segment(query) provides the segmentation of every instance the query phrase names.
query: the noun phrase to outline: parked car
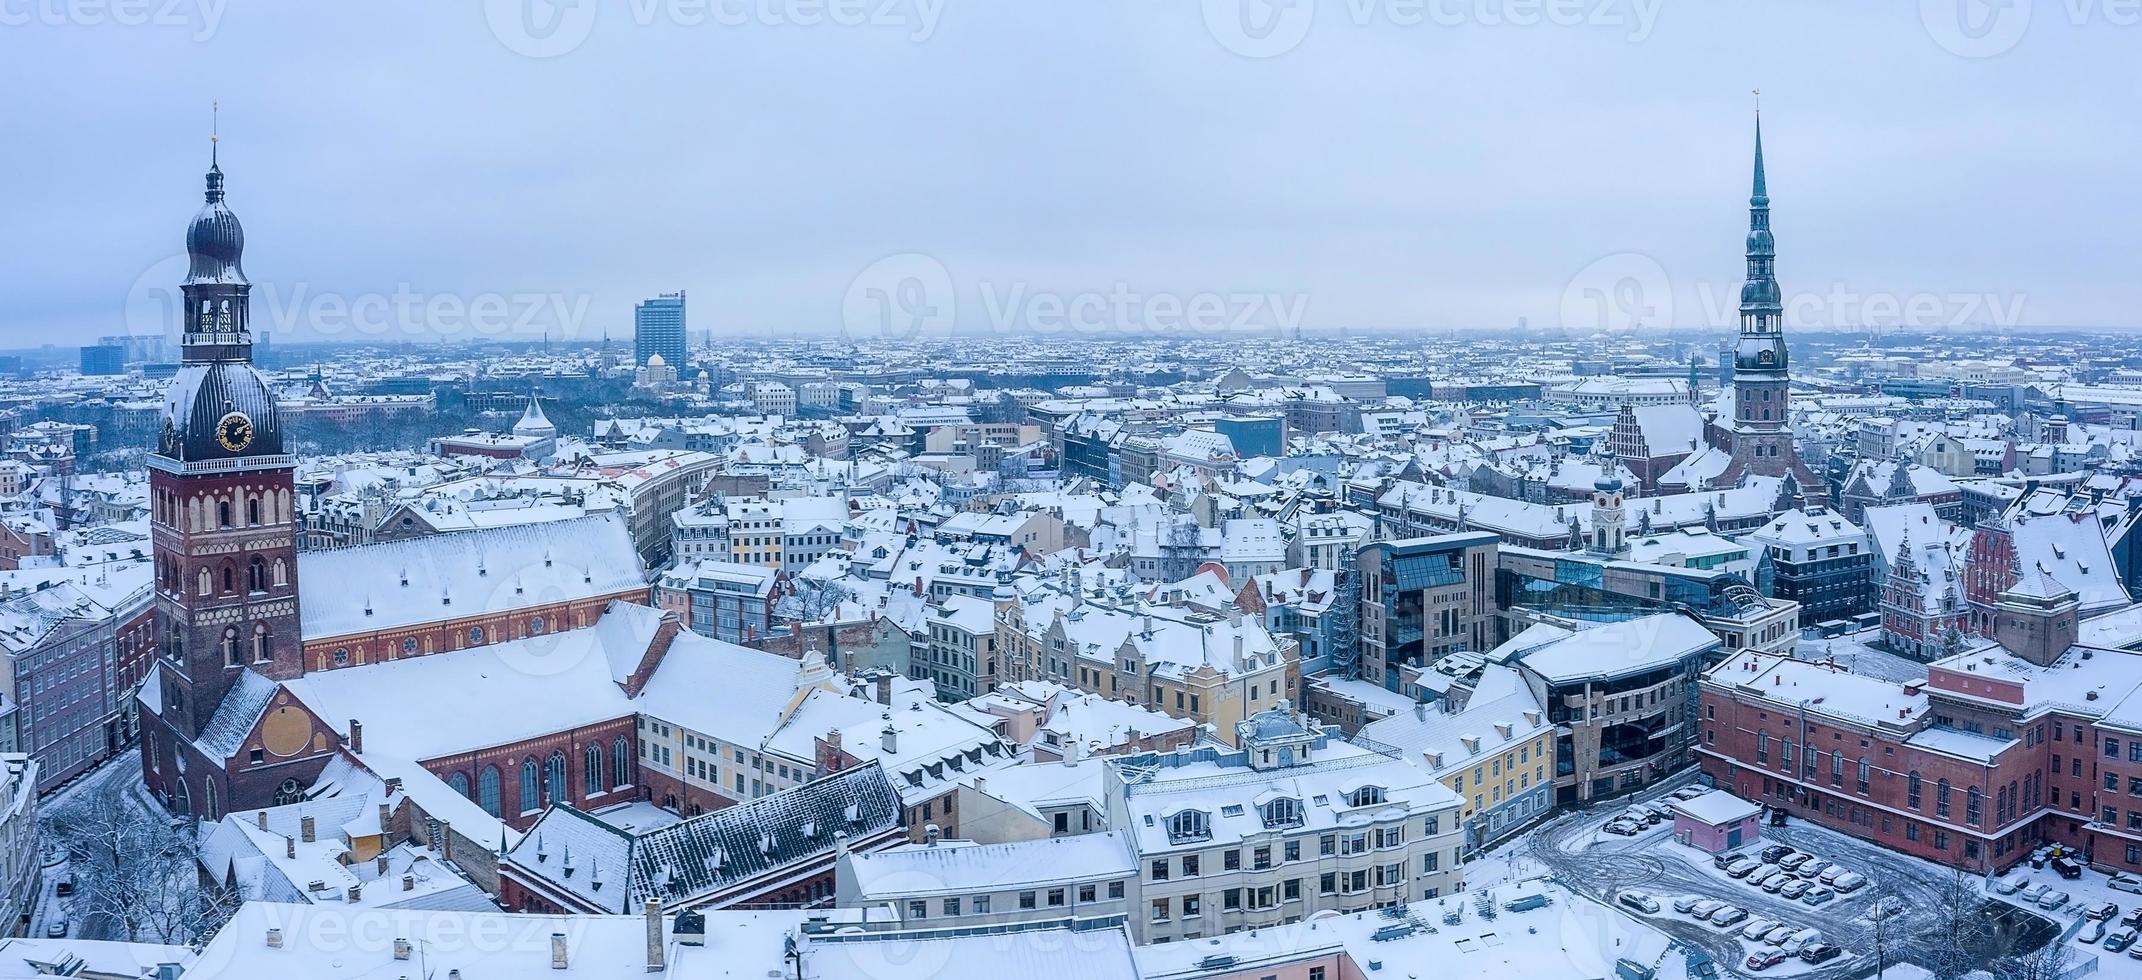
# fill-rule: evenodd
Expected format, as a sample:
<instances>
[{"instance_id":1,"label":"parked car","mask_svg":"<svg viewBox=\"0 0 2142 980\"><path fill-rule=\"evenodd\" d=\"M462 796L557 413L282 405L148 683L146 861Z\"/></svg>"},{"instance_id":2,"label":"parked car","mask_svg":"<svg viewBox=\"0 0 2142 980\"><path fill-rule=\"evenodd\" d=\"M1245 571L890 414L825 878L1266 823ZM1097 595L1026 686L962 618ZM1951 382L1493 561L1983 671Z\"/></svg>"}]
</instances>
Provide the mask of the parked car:
<instances>
[{"instance_id":1,"label":"parked car","mask_svg":"<svg viewBox=\"0 0 2142 980\"><path fill-rule=\"evenodd\" d=\"M1705 795L1712 790L1705 787L1697 786L1689 786L1675 790L1671 795L1674 799L1688 800Z\"/></svg>"},{"instance_id":2,"label":"parked car","mask_svg":"<svg viewBox=\"0 0 2142 980\"><path fill-rule=\"evenodd\" d=\"M2119 925L2142 931L2142 905L2138 905L2119 920Z\"/></svg>"},{"instance_id":3,"label":"parked car","mask_svg":"<svg viewBox=\"0 0 2142 980\"><path fill-rule=\"evenodd\" d=\"M2020 902L2035 904L2039 898L2048 891L2047 887L2034 883L2026 885L2016 896Z\"/></svg>"},{"instance_id":4,"label":"parked car","mask_svg":"<svg viewBox=\"0 0 2142 980\"><path fill-rule=\"evenodd\" d=\"M1799 928L1788 925L1781 925L1763 936L1762 941L1766 944L1772 946L1780 946L1799 932Z\"/></svg>"},{"instance_id":5,"label":"parked car","mask_svg":"<svg viewBox=\"0 0 2142 980\"><path fill-rule=\"evenodd\" d=\"M1879 922L1903 912L1906 907L1902 899L1895 896L1887 896L1878 900L1871 905L1866 917L1871 921Z\"/></svg>"},{"instance_id":6,"label":"parked car","mask_svg":"<svg viewBox=\"0 0 2142 980\"><path fill-rule=\"evenodd\" d=\"M2088 923L2081 928L2076 937L2079 942L2090 944L2095 943L2104 937L2107 932L2107 923L2101 920Z\"/></svg>"},{"instance_id":7,"label":"parked car","mask_svg":"<svg viewBox=\"0 0 2142 980\"><path fill-rule=\"evenodd\" d=\"M1605 824L1603 828L1604 832L1625 836L1636 836L1642 829L1641 824L1630 820L1625 817L1618 817Z\"/></svg>"},{"instance_id":8,"label":"parked car","mask_svg":"<svg viewBox=\"0 0 2142 980\"><path fill-rule=\"evenodd\" d=\"M1800 899L1803 903L1813 906L1817 906L1833 900L1836 896L1835 891L1827 886L1813 885L1808 890Z\"/></svg>"},{"instance_id":9,"label":"parked car","mask_svg":"<svg viewBox=\"0 0 2142 980\"><path fill-rule=\"evenodd\" d=\"M1632 806L1627 808L1619 815L1618 819L1632 822L1640 826L1657 822L1656 818L1651 816L1638 806Z\"/></svg>"},{"instance_id":10,"label":"parked car","mask_svg":"<svg viewBox=\"0 0 2142 980\"><path fill-rule=\"evenodd\" d=\"M1774 845L1764 848L1760 853L1761 860L1767 863L1780 863L1782 858L1794 853L1794 849L1785 845Z\"/></svg>"},{"instance_id":11,"label":"parked car","mask_svg":"<svg viewBox=\"0 0 2142 980\"><path fill-rule=\"evenodd\" d=\"M2130 947L2136 941L2137 931L2130 927L2114 931L2103 940L2103 947L2110 952L2120 952Z\"/></svg>"},{"instance_id":12,"label":"parked car","mask_svg":"<svg viewBox=\"0 0 2142 980\"><path fill-rule=\"evenodd\" d=\"M1780 947L1787 954L1797 954L1806 946L1820 941L1822 935L1818 929L1809 928L1801 930L1785 940Z\"/></svg>"},{"instance_id":13,"label":"parked car","mask_svg":"<svg viewBox=\"0 0 2142 980\"><path fill-rule=\"evenodd\" d=\"M1628 909L1646 914L1657 914L1660 910L1660 904L1654 899L1647 895L1640 892L1624 892L1617 896L1617 902Z\"/></svg>"},{"instance_id":14,"label":"parked car","mask_svg":"<svg viewBox=\"0 0 2142 980\"><path fill-rule=\"evenodd\" d=\"M50 921L45 930L46 937L55 939L67 937L68 932L68 923L65 919L61 918Z\"/></svg>"},{"instance_id":15,"label":"parked car","mask_svg":"<svg viewBox=\"0 0 2142 980\"><path fill-rule=\"evenodd\" d=\"M1725 869L1727 876L1738 879L1745 878L1762 865L1758 861L1743 859L1729 866Z\"/></svg>"},{"instance_id":16,"label":"parked car","mask_svg":"<svg viewBox=\"0 0 2142 980\"><path fill-rule=\"evenodd\" d=\"M1818 965L1839 958L1844 952L1842 948L1837 946L1823 943L1814 943L1803 948L1799 954L1802 960L1813 965Z\"/></svg>"},{"instance_id":17,"label":"parked car","mask_svg":"<svg viewBox=\"0 0 2142 980\"><path fill-rule=\"evenodd\" d=\"M2083 868L2081 863L2065 856L2055 858L2050 862L2052 867L2062 878L2072 880L2078 879L2082 876Z\"/></svg>"},{"instance_id":18,"label":"parked car","mask_svg":"<svg viewBox=\"0 0 2142 980\"><path fill-rule=\"evenodd\" d=\"M1780 873L1774 874L1761 883L1762 890L1768 893L1777 894L1788 884L1799 880L1788 873L1783 872L1781 868Z\"/></svg>"},{"instance_id":19,"label":"parked car","mask_svg":"<svg viewBox=\"0 0 2142 980\"><path fill-rule=\"evenodd\" d=\"M2106 886L2112 890L2138 894L2142 894L2142 879L2123 873L2116 873L2108 877Z\"/></svg>"},{"instance_id":20,"label":"parked car","mask_svg":"<svg viewBox=\"0 0 2142 980\"><path fill-rule=\"evenodd\" d=\"M1840 893L1849 893L1857 890L1867 884L1867 878L1855 872L1847 872L1839 876L1831 885Z\"/></svg>"},{"instance_id":21,"label":"parked car","mask_svg":"<svg viewBox=\"0 0 2142 980\"><path fill-rule=\"evenodd\" d=\"M2119 906L2111 902L2103 902L2085 906L2082 910L2083 917L2094 920L2110 920L2119 914Z\"/></svg>"},{"instance_id":22,"label":"parked car","mask_svg":"<svg viewBox=\"0 0 2142 980\"><path fill-rule=\"evenodd\" d=\"M1746 910L1737 907L1727 906L1716 911L1709 919L1714 925L1723 926L1732 926L1745 920L1750 916Z\"/></svg>"},{"instance_id":23,"label":"parked car","mask_svg":"<svg viewBox=\"0 0 2142 980\"><path fill-rule=\"evenodd\" d=\"M1746 968L1752 971L1762 971L1783 962L1788 956L1780 950L1760 950L1747 957Z\"/></svg>"},{"instance_id":24,"label":"parked car","mask_svg":"<svg viewBox=\"0 0 2142 980\"><path fill-rule=\"evenodd\" d=\"M1706 919L1713 913L1722 908L1726 907L1726 903L1720 901L1707 899L1698 902L1690 909L1688 914L1697 919Z\"/></svg>"},{"instance_id":25,"label":"parked car","mask_svg":"<svg viewBox=\"0 0 2142 980\"><path fill-rule=\"evenodd\" d=\"M1746 877L1745 882L1752 886L1760 886L1773 877L1784 873L1779 867L1773 864L1765 864L1760 866Z\"/></svg>"},{"instance_id":26,"label":"parked car","mask_svg":"<svg viewBox=\"0 0 2142 980\"><path fill-rule=\"evenodd\" d=\"M1816 879L1825 870L1831 866L1830 862L1820 859L1815 859L1801 865L1794 870L1795 875L1808 879Z\"/></svg>"},{"instance_id":27,"label":"parked car","mask_svg":"<svg viewBox=\"0 0 2142 980\"><path fill-rule=\"evenodd\" d=\"M1793 880L1782 886L1778 894L1784 899L1799 899L1808 891L1815 886L1805 880Z\"/></svg>"},{"instance_id":28,"label":"parked car","mask_svg":"<svg viewBox=\"0 0 2142 980\"><path fill-rule=\"evenodd\" d=\"M2022 890L2029 882L2029 877L2027 873L2018 871L1998 880L1992 886L1996 893L2004 895L2012 895Z\"/></svg>"},{"instance_id":29,"label":"parked car","mask_svg":"<svg viewBox=\"0 0 2142 980\"><path fill-rule=\"evenodd\" d=\"M1746 859L1746 855L1737 853L1724 853L1713 857L1714 868L1722 870L1734 863Z\"/></svg>"},{"instance_id":30,"label":"parked car","mask_svg":"<svg viewBox=\"0 0 2142 980\"><path fill-rule=\"evenodd\" d=\"M2130 958L2142 960L2142 943L2131 943L2127 950L2127 954Z\"/></svg>"},{"instance_id":31,"label":"parked car","mask_svg":"<svg viewBox=\"0 0 2142 980\"><path fill-rule=\"evenodd\" d=\"M1686 914L1691 912L1695 906L1703 900L1695 896L1684 895L1674 900L1672 904L1673 910L1678 913Z\"/></svg>"},{"instance_id":32,"label":"parked car","mask_svg":"<svg viewBox=\"0 0 2142 980\"><path fill-rule=\"evenodd\" d=\"M1740 929L1741 938L1751 941L1758 941L1769 932L1781 925L1776 919L1758 918L1752 920Z\"/></svg>"},{"instance_id":33,"label":"parked car","mask_svg":"<svg viewBox=\"0 0 2142 980\"><path fill-rule=\"evenodd\" d=\"M1795 870L1803 864L1814 859L1813 855L1802 852L1795 852L1777 861L1786 870Z\"/></svg>"},{"instance_id":34,"label":"parked car","mask_svg":"<svg viewBox=\"0 0 2142 980\"><path fill-rule=\"evenodd\" d=\"M67 897L73 894L75 890L75 884L71 877L59 879L55 887L55 894L59 897Z\"/></svg>"},{"instance_id":35,"label":"parked car","mask_svg":"<svg viewBox=\"0 0 2142 980\"><path fill-rule=\"evenodd\" d=\"M1833 885L1838 878L1845 874L1850 873L1849 869L1840 865L1832 864L1818 875L1816 880L1825 885Z\"/></svg>"},{"instance_id":36,"label":"parked car","mask_svg":"<svg viewBox=\"0 0 2142 980\"><path fill-rule=\"evenodd\" d=\"M2056 890L2050 890L2041 895L2036 903L2039 908L2050 911L2059 908L2067 903L2071 896L2064 891Z\"/></svg>"}]
</instances>

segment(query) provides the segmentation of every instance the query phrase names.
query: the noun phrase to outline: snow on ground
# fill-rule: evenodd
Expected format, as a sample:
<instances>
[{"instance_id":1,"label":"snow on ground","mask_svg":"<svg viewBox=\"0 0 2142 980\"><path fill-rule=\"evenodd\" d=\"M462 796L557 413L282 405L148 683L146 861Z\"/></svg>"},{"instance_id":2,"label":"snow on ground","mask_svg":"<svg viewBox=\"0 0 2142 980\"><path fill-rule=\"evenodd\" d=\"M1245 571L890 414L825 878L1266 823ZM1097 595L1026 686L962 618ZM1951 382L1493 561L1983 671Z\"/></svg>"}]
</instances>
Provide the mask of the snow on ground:
<instances>
[{"instance_id":1,"label":"snow on ground","mask_svg":"<svg viewBox=\"0 0 2142 980\"><path fill-rule=\"evenodd\" d=\"M2108 888L2108 875L2086 868L2079 879L2064 879L2049 865L2043 869L2033 869L2025 862L2003 875L1979 882L1981 889L1991 898L2054 918L2063 928L2075 925L2084 909L2109 902L2120 909L2107 924L2107 934L2122 928L2118 920L2142 905L2142 895ZM2133 950L2117 952L2105 950L2101 942L2086 943L2081 940L2090 932L2085 928L2081 934L2066 940L2080 959L2096 957L2098 974L2142 980L2142 957L2133 956ZM2069 898L2053 910L2031 901L2028 897L2041 891L2065 893ZM2005 894L1995 884L2017 879L2025 884L2021 891Z\"/></svg>"},{"instance_id":2,"label":"snow on ground","mask_svg":"<svg viewBox=\"0 0 2142 980\"><path fill-rule=\"evenodd\" d=\"M1895 683L1924 678L1927 671L1923 663L1875 648L1871 644L1880 632L1877 628L1831 638L1803 638L1796 644L1795 659L1811 661L1834 659L1853 673Z\"/></svg>"}]
</instances>

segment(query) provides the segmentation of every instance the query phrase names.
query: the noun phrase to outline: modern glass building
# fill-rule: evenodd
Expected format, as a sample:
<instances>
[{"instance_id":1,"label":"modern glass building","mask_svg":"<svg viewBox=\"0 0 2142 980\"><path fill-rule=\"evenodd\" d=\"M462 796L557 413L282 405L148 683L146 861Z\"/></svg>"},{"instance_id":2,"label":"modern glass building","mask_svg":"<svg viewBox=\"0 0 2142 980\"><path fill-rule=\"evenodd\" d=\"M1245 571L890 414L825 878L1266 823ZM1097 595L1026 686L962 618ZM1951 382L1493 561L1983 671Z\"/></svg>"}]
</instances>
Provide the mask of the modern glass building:
<instances>
[{"instance_id":1,"label":"modern glass building","mask_svg":"<svg viewBox=\"0 0 2142 980\"><path fill-rule=\"evenodd\" d=\"M687 361L686 320L686 293L681 290L675 293L666 293L640 303L635 310L635 366L645 366L652 355L660 354L665 363L677 369L681 377Z\"/></svg>"}]
</instances>

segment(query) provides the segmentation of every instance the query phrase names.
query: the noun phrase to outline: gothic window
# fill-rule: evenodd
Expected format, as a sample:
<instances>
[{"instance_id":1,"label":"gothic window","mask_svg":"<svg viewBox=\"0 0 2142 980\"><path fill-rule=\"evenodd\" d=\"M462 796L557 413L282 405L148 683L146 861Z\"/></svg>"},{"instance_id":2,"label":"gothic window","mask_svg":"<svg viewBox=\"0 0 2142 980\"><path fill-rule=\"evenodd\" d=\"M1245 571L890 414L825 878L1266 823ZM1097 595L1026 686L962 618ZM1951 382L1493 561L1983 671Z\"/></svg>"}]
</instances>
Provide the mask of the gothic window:
<instances>
[{"instance_id":1,"label":"gothic window","mask_svg":"<svg viewBox=\"0 0 2142 980\"><path fill-rule=\"evenodd\" d=\"M260 497L253 495L247 495L247 525L256 527L262 523L262 515Z\"/></svg>"},{"instance_id":2,"label":"gothic window","mask_svg":"<svg viewBox=\"0 0 2142 980\"><path fill-rule=\"evenodd\" d=\"M590 797L601 794L606 789L602 777L602 752L599 745L591 744L584 749L584 796Z\"/></svg>"},{"instance_id":3,"label":"gothic window","mask_svg":"<svg viewBox=\"0 0 2142 980\"><path fill-rule=\"evenodd\" d=\"M253 639L253 654L255 663L267 663L272 660L272 656L269 631L265 624L255 624Z\"/></svg>"},{"instance_id":4,"label":"gothic window","mask_svg":"<svg viewBox=\"0 0 2142 980\"><path fill-rule=\"evenodd\" d=\"M228 528L233 526L233 519L230 501L226 499L218 499L216 506L218 528Z\"/></svg>"},{"instance_id":5,"label":"gothic window","mask_svg":"<svg viewBox=\"0 0 2142 980\"><path fill-rule=\"evenodd\" d=\"M223 633L220 645L223 659L227 667L239 667L242 663L238 647L238 639L235 627L227 627Z\"/></svg>"},{"instance_id":6,"label":"gothic window","mask_svg":"<svg viewBox=\"0 0 2142 980\"><path fill-rule=\"evenodd\" d=\"M486 766L479 775L477 800L484 811L493 816L501 815L500 792L501 779L499 771L495 766Z\"/></svg>"},{"instance_id":7,"label":"gothic window","mask_svg":"<svg viewBox=\"0 0 2142 980\"><path fill-rule=\"evenodd\" d=\"M278 557L274 563L273 568L272 583L277 587L283 587L287 585L287 565L284 559Z\"/></svg>"},{"instance_id":8,"label":"gothic window","mask_svg":"<svg viewBox=\"0 0 2142 980\"><path fill-rule=\"evenodd\" d=\"M262 559L256 555L250 559L248 567L248 591L254 593L266 592L267 587L267 579L266 566Z\"/></svg>"},{"instance_id":9,"label":"gothic window","mask_svg":"<svg viewBox=\"0 0 2142 980\"><path fill-rule=\"evenodd\" d=\"M632 759L632 750L628 740L622 737L615 740L612 747L611 784L613 788L627 785Z\"/></svg>"},{"instance_id":10,"label":"gothic window","mask_svg":"<svg viewBox=\"0 0 2142 980\"><path fill-rule=\"evenodd\" d=\"M447 781L450 788L460 795L468 797L470 786L467 776L460 772L454 772L448 776Z\"/></svg>"},{"instance_id":11,"label":"gothic window","mask_svg":"<svg viewBox=\"0 0 2142 980\"><path fill-rule=\"evenodd\" d=\"M518 804L523 814L540 809L539 794L539 784L537 764L533 757L523 760L520 771Z\"/></svg>"},{"instance_id":12,"label":"gothic window","mask_svg":"<svg viewBox=\"0 0 2142 980\"><path fill-rule=\"evenodd\" d=\"M213 582L211 572L205 567L199 570L198 583L198 593L203 596L210 595L213 591Z\"/></svg>"},{"instance_id":13,"label":"gothic window","mask_svg":"<svg viewBox=\"0 0 2142 980\"><path fill-rule=\"evenodd\" d=\"M554 803L569 799L567 781L567 760L563 752L556 752L546 762L544 768L544 788L547 801Z\"/></svg>"},{"instance_id":14,"label":"gothic window","mask_svg":"<svg viewBox=\"0 0 2142 980\"><path fill-rule=\"evenodd\" d=\"M227 594L235 591L235 582L234 567L227 562L222 569L222 591Z\"/></svg>"},{"instance_id":15,"label":"gothic window","mask_svg":"<svg viewBox=\"0 0 2142 980\"><path fill-rule=\"evenodd\" d=\"M215 789L213 781L204 780L202 818L211 821L219 819L216 808Z\"/></svg>"},{"instance_id":16,"label":"gothic window","mask_svg":"<svg viewBox=\"0 0 2142 980\"><path fill-rule=\"evenodd\" d=\"M279 786L272 799L272 805L277 806L284 806L304 801L302 788L295 778L286 778Z\"/></svg>"}]
</instances>

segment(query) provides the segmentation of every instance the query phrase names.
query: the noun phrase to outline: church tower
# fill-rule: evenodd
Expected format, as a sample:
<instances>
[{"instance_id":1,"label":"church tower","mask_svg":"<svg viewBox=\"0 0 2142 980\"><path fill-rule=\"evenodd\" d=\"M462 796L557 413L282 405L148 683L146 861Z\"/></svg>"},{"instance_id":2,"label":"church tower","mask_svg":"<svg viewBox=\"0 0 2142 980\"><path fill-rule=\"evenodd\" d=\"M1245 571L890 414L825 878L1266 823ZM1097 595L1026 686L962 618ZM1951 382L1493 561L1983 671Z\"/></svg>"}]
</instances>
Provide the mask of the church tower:
<instances>
[{"instance_id":1,"label":"church tower","mask_svg":"<svg viewBox=\"0 0 2142 980\"><path fill-rule=\"evenodd\" d=\"M1591 510L1591 530L1586 549L1592 553L1619 557L1626 549L1625 502L1622 482L1613 471L1614 462L1609 457L1603 464L1606 468L1595 482Z\"/></svg>"},{"instance_id":2,"label":"church tower","mask_svg":"<svg viewBox=\"0 0 2142 980\"><path fill-rule=\"evenodd\" d=\"M225 201L224 176L213 151L204 204L186 233L190 267L183 285L182 363L167 392L156 451L148 456L162 674L158 715L174 748L199 738L230 691L244 681L291 679L301 674L293 468L274 393L251 363L250 285L242 269L243 231Z\"/></svg>"},{"instance_id":3,"label":"church tower","mask_svg":"<svg viewBox=\"0 0 2142 980\"><path fill-rule=\"evenodd\" d=\"M1745 254L1746 277L1741 293L1738 341L1732 353L1733 411L1731 421L1731 461L1721 483L1735 483L1744 475L1793 476L1807 502L1820 502L1825 496L1822 483L1798 458L1789 424L1789 354L1782 327L1782 293L1775 276L1775 243L1770 224L1770 209L1759 116L1756 125L1752 186Z\"/></svg>"}]
</instances>

